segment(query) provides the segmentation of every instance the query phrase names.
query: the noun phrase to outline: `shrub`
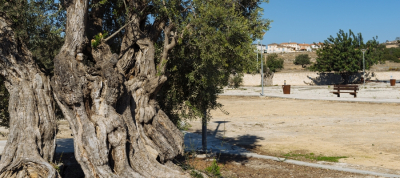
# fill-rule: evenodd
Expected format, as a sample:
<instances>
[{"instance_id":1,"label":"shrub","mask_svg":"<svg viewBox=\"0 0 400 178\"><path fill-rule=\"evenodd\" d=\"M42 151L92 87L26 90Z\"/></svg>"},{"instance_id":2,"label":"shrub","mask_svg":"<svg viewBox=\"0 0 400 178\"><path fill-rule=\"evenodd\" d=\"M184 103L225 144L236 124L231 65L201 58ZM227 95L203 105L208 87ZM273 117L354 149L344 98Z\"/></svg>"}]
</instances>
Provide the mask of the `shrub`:
<instances>
[{"instance_id":1,"label":"shrub","mask_svg":"<svg viewBox=\"0 0 400 178\"><path fill-rule=\"evenodd\" d=\"M229 87L234 88L238 88L242 85L243 81L243 74L236 74L232 76L229 79L228 83Z\"/></svg>"},{"instance_id":2,"label":"shrub","mask_svg":"<svg viewBox=\"0 0 400 178\"><path fill-rule=\"evenodd\" d=\"M279 70L283 69L283 65L284 61L282 58L278 58L278 55L275 53L268 55L267 58L266 65L267 63L266 67L268 67L270 71L275 73L278 69ZM266 69L264 66L264 74L266 70Z\"/></svg>"},{"instance_id":3,"label":"shrub","mask_svg":"<svg viewBox=\"0 0 400 178\"><path fill-rule=\"evenodd\" d=\"M215 176L220 177L221 175L220 171L220 167L218 165L216 160L214 160L212 164L213 165L211 165L205 169L207 172Z\"/></svg>"},{"instance_id":4,"label":"shrub","mask_svg":"<svg viewBox=\"0 0 400 178\"><path fill-rule=\"evenodd\" d=\"M396 57L393 55L388 54L384 54L382 58L386 61L392 61L398 63L400 63L400 60Z\"/></svg>"},{"instance_id":5,"label":"shrub","mask_svg":"<svg viewBox=\"0 0 400 178\"><path fill-rule=\"evenodd\" d=\"M303 69L304 68L306 67L306 65L311 64L310 57L309 58L308 54L301 54L297 56L296 57L294 61L294 64L297 65L301 65Z\"/></svg>"}]
</instances>

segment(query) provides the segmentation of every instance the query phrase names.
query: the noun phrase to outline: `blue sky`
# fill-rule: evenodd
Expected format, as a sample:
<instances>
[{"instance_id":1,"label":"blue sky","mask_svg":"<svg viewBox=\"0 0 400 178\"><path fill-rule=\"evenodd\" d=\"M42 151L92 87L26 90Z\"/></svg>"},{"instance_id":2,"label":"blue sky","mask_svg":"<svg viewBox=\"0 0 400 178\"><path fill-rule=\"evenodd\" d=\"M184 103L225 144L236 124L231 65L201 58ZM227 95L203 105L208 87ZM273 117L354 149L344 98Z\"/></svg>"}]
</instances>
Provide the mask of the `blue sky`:
<instances>
[{"instance_id":1,"label":"blue sky","mask_svg":"<svg viewBox=\"0 0 400 178\"><path fill-rule=\"evenodd\" d=\"M381 43L387 40L391 41L400 36L400 0L270 0L270 3L264 3L260 6L264 9L263 18L273 20L271 24L271 29L266 33L261 41L264 44L288 42L309 43L321 41L322 42L331 35L335 37L340 28L346 32L350 29L355 33L361 32L365 41L372 39L372 37L378 36L378 41Z\"/></svg>"}]
</instances>

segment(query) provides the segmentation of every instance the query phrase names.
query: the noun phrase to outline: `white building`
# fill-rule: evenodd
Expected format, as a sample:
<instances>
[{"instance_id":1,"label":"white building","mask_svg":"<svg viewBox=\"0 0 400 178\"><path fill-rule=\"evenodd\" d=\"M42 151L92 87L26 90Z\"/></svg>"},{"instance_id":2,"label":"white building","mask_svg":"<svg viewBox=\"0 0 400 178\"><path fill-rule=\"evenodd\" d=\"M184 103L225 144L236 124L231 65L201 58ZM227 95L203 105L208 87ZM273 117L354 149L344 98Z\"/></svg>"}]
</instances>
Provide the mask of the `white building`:
<instances>
[{"instance_id":1,"label":"white building","mask_svg":"<svg viewBox=\"0 0 400 178\"><path fill-rule=\"evenodd\" d=\"M322 47L323 43L319 42L320 43L317 43L313 44L315 43L311 44L311 49L314 50L320 49Z\"/></svg>"},{"instance_id":2,"label":"white building","mask_svg":"<svg viewBox=\"0 0 400 178\"><path fill-rule=\"evenodd\" d=\"M258 51L259 52L263 51L265 54L267 51L267 46L262 44L252 44L252 46L255 46Z\"/></svg>"},{"instance_id":3,"label":"white building","mask_svg":"<svg viewBox=\"0 0 400 178\"><path fill-rule=\"evenodd\" d=\"M284 53L289 52L295 52L296 48L294 45L290 46L292 45L286 43L285 45L285 43L279 44L273 43L268 45L268 49L267 52L270 53L281 53L286 52Z\"/></svg>"},{"instance_id":4,"label":"white building","mask_svg":"<svg viewBox=\"0 0 400 178\"><path fill-rule=\"evenodd\" d=\"M294 42L291 42L287 43L282 43L279 45L284 46L291 47L292 48L296 51L298 51L300 48L298 44L299 43Z\"/></svg>"},{"instance_id":5,"label":"white building","mask_svg":"<svg viewBox=\"0 0 400 178\"><path fill-rule=\"evenodd\" d=\"M302 43L304 44L298 44L300 48L299 51L312 51L311 46L312 45L308 44Z\"/></svg>"}]
</instances>

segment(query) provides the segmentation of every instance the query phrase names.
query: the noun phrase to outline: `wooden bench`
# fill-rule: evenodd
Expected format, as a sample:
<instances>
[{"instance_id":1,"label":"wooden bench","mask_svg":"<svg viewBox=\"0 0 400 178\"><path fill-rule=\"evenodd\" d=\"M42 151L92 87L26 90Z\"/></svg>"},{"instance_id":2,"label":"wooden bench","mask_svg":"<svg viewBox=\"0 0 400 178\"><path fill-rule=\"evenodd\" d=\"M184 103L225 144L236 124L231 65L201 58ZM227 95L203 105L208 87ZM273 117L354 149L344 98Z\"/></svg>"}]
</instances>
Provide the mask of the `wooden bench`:
<instances>
[{"instance_id":1,"label":"wooden bench","mask_svg":"<svg viewBox=\"0 0 400 178\"><path fill-rule=\"evenodd\" d=\"M357 96L357 90L359 90L359 89L358 85L334 85L334 90L337 90L335 91L331 91L331 93L335 94L339 97L340 97L340 93L349 93L350 95L354 95L354 98L358 97Z\"/></svg>"}]
</instances>

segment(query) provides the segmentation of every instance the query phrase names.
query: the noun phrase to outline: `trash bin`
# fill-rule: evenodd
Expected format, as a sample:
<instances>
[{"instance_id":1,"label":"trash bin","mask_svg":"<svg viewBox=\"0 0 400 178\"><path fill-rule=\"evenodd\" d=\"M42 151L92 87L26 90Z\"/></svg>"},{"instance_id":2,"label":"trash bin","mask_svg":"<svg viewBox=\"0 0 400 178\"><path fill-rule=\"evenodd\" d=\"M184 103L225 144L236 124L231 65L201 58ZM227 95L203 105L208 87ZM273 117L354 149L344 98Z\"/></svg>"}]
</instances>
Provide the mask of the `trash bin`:
<instances>
[{"instance_id":1,"label":"trash bin","mask_svg":"<svg viewBox=\"0 0 400 178\"><path fill-rule=\"evenodd\" d=\"M396 80L397 79L390 79L390 84L391 86L395 86Z\"/></svg>"},{"instance_id":2,"label":"trash bin","mask_svg":"<svg viewBox=\"0 0 400 178\"><path fill-rule=\"evenodd\" d=\"M284 94L290 94L290 86L292 85L282 85L283 93Z\"/></svg>"}]
</instances>

